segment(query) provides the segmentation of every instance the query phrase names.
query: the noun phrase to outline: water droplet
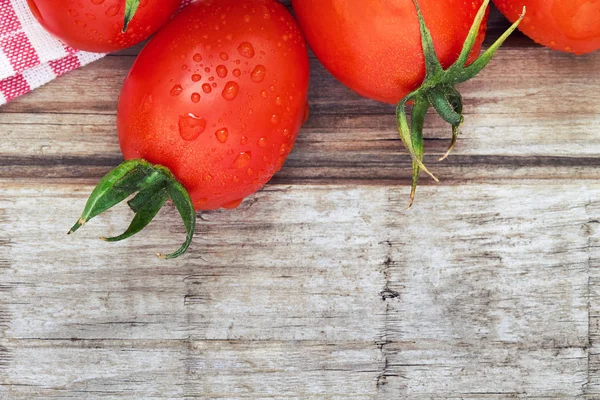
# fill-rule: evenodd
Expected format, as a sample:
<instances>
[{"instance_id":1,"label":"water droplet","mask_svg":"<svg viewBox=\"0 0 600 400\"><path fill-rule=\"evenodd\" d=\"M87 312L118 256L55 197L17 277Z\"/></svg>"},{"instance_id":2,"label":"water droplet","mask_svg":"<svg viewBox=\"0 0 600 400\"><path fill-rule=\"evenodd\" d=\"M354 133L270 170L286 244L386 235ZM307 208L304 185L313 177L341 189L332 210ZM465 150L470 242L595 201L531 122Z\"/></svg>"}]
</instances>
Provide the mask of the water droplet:
<instances>
[{"instance_id":1,"label":"water droplet","mask_svg":"<svg viewBox=\"0 0 600 400\"><path fill-rule=\"evenodd\" d=\"M206 198L201 198L194 202L194 207L197 209L205 205L208 201L208 199Z\"/></svg>"},{"instance_id":2,"label":"water droplet","mask_svg":"<svg viewBox=\"0 0 600 400\"><path fill-rule=\"evenodd\" d=\"M253 70L251 74L251 78L253 82L258 83L262 82L265 78L266 72L266 68L262 65L257 65Z\"/></svg>"},{"instance_id":3,"label":"water droplet","mask_svg":"<svg viewBox=\"0 0 600 400\"><path fill-rule=\"evenodd\" d=\"M96 5L98 5L103 4L105 0L91 0L92 3Z\"/></svg>"},{"instance_id":4,"label":"water droplet","mask_svg":"<svg viewBox=\"0 0 600 400\"><path fill-rule=\"evenodd\" d=\"M227 141L229 132L227 128L223 128L218 130L215 132L215 135L217 139L220 143L224 143Z\"/></svg>"},{"instance_id":5,"label":"water droplet","mask_svg":"<svg viewBox=\"0 0 600 400\"><path fill-rule=\"evenodd\" d=\"M241 75L241 71L239 69L235 69L233 70L233 74L235 77L239 77Z\"/></svg>"},{"instance_id":6,"label":"water droplet","mask_svg":"<svg viewBox=\"0 0 600 400\"><path fill-rule=\"evenodd\" d=\"M220 55L220 59L226 61L224 60L228 60L229 57L227 53L223 52L221 52Z\"/></svg>"},{"instance_id":7,"label":"water droplet","mask_svg":"<svg viewBox=\"0 0 600 400\"><path fill-rule=\"evenodd\" d=\"M271 118L271 123L273 124L277 124L280 122L280 118L279 115L275 114L273 114Z\"/></svg>"},{"instance_id":8,"label":"water droplet","mask_svg":"<svg viewBox=\"0 0 600 400\"><path fill-rule=\"evenodd\" d=\"M223 90L222 95L226 100L231 101L235 99L238 93L239 89L239 84L235 82L231 81L225 85L225 86Z\"/></svg>"},{"instance_id":9,"label":"water droplet","mask_svg":"<svg viewBox=\"0 0 600 400\"><path fill-rule=\"evenodd\" d=\"M211 93L212 89L210 84L206 83L202 85L202 88L204 92L208 94L209 93Z\"/></svg>"},{"instance_id":10,"label":"water droplet","mask_svg":"<svg viewBox=\"0 0 600 400\"><path fill-rule=\"evenodd\" d=\"M236 158L234 161L233 166L236 168L241 168L245 167L250 163L251 159L251 153L249 152L241 152Z\"/></svg>"},{"instance_id":11,"label":"water droplet","mask_svg":"<svg viewBox=\"0 0 600 400\"><path fill-rule=\"evenodd\" d=\"M221 78L225 78L227 76L228 72L227 68L223 65L219 65L218 67L217 65L216 71L217 75Z\"/></svg>"},{"instance_id":12,"label":"water droplet","mask_svg":"<svg viewBox=\"0 0 600 400\"><path fill-rule=\"evenodd\" d=\"M286 144L282 144L280 148L280 154L285 154L288 150L288 146Z\"/></svg>"},{"instance_id":13,"label":"water droplet","mask_svg":"<svg viewBox=\"0 0 600 400\"><path fill-rule=\"evenodd\" d=\"M211 76L211 78L210 76L208 80L211 82L215 80L214 76Z\"/></svg>"},{"instance_id":14,"label":"water droplet","mask_svg":"<svg viewBox=\"0 0 600 400\"><path fill-rule=\"evenodd\" d=\"M251 21L251 17L248 15L244 15L244 17L243 17L245 22L249 23Z\"/></svg>"},{"instance_id":15,"label":"water droplet","mask_svg":"<svg viewBox=\"0 0 600 400\"><path fill-rule=\"evenodd\" d=\"M258 144L259 147L264 148L266 147L268 143L266 138L264 137L263 137L259 139Z\"/></svg>"},{"instance_id":16,"label":"water droplet","mask_svg":"<svg viewBox=\"0 0 600 400\"><path fill-rule=\"evenodd\" d=\"M194 53L193 60L198 63L202 61L202 57L201 54L197 53L195 55Z\"/></svg>"},{"instance_id":17,"label":"water droplet","mask_svg":"<svg viewBox=\"0 0 600 400\"><path fill-rule=\"evenodd\" d=\"M75 20L75 25L79 27L80 28L85 28L86 26L86 24L80 20Z\"/></svg>"},{"instance_id":18,"label":"water droplet","mask_svg":"<svg viewBox=\"0 0 600 400\"><path fill-rule=\"evenodd\" d=\"M116 4L110 7L105 11L105 15L108 17L113 17L119 13L120 9L120 4Z\"/></svg>"},{"instance_id":19,"label":"water droplet","mask_svg":"<svg viewBox=\"0 0 600 400\"><path fill-rule=\"evenodd\" d=\"M223 205L222 208L229 209L234 209L240 206L243 201L243 199L239 199L239 200L232 201ZM238 177L237 180L234 179L236 182L240 180L239 179Z\"/></svg>"},{"instance_id":20,"label":"water droplet","mask_svg":"<svg viewBox=\"0 0 600 400\"><path fill-rule=\"evenodd\" d=\"M195 140L197 137L205 131L207 122L204 118L199 117L191 113L185 115L181 115L179 119L179 129L180 135L184 140L189 141Z\"/></svg>"},{"instance_id":21,"label":"water droplet","mask_svg":"<svg viewBox=\"0 0 600 400\"><path fill-rule=\"evenodd\" d=\"M231 41L232 39L233 41L233 36L232 34L229 34L225 35L225 37L226 39Z\"/></svg>"},{"instance_id":22,"label":"water droplet","mask_svg":"<svg viewBox=\"0 0 600 400\"><path fill-rule=\"evenodd\" d=\"M306 123L309 118L310 114L310 107L308 101L307 102L305 106L303 120L303 125Z\"/></svg>"},{"instance_id":23,"label":"water droplet","mask_svg":"<svg viewBox=\"0 0 600 400\"><path fill-rule=\"evenodd\" d=\"M282 104L282 99L279 95L276 99L276 105L281 106Z\"/></svg>"},{"instance_id":24,"label":"water droplet","mask_svg":"<svg viewBox=\"0 0 600 400\"><path fill-rule=\"evenodd\" d=\"M268 98L268 94L267 91L263 90L262 92L261 90L261 96L263 99L267 99Z\"/></svg>"},{"instance_id":25,"label":"water droplet","mask_svg":"<svg viewBox=\"0 0 600 400\"><path fill-rule=\"evenodd\" d=\"M147 113L151 111L153 100L152 96L148 94L145 94L142 100L142 102L140 106L140 111L143 113Z\"/></svg>"},{"instance_id":26,"label":"water droplet","mask_svg":"<svg viewBox=\"0 0 600 400\"><path fill-rule=\"evenodd\" d=\"M276 91L276 87L273 85L271 85L269 89L271 92L275 92Z\"/></svg>"},{"instance_id":27,"label":"water droplet","mask_svg":"<svg viewBox=\"0 0 600 400\"><path fill-rule=\"evenodd\" d=\"M179 84L177 84L172 87L170 91L171 96L175 96L179 95L182 91L183 90L181 85Z\"/></svg>"},{"instance_id":28,"label":"water droplet","mask_svg":"<svg viewBox=\"0 0 600 400\"><path fill-rule=\"evenodd\" d=\"M202 77L200 76L202 75L197 74L193 74L192 77L192 81L196 82L200 81Z\"/></svg>"},{"instance_id":29,"label":"water droplet","mask_svg":"<svg viewBox=\"0 0 600 400\"><path fill-rule=\"evenodd\" d=\"M262 10L262 17L265 19L270 19L271 15L267 7L263 6L261 12Z\"/></svg>"},{"instance_id":30,"label":"water droplet","mask_svg":"<svg viewBox=\"0 0 600 400\"><path fill-rule=\"evenodd\" d=\"M74 9L69 9L68 11L68 15L71 16L77 16L78 14L78 12Z\"/></svg>"},{"instance_id":31,"label":"water droplet","mask_svg":"<svg viewBox=\"0 0 600 400\"><path fill-rule=\"evenodd\" d=\"M240 140L240 144L244 145L245 144L248 142L248 138L246 136L242 136Z\"/></svg>"},{"instance_id":32,"label":"water droplet","mask_svg":"<svg viewBox=\"0 0 600 400\"><path fill-rule=\"evenodd\" d=\"M251 43L247 42L244 42L239 45L238 50L239 52L243 57L250 58L254 57L255 53L255 51Z\"/></svg>"},{"instance_id":33,"label":"water droplet","mask_svg":"<svg viewBox=\"0 0 600 400\"><path fill-rule=\"evenodd\" d=\"M85 16L91 20L96 20L96 16L95 15L90 13L86 13ZM93 28L92 32L94 33L97 33L97 29L96 32L93 32L94 30Z\"/></svg>"},{"instance_id":34,"label":"water droplet","mask_svg":"<svg viewBox=\"0 0 600 400\"><path fill-rule=\"evenodd\" d=\"M254 172L250 167L247 171L247 175L253 175Z\"/></svg>"},{"instance_id":35,"label":"water droplet","mask_svg":"<svg viewBox=\"0 0 600 400\"><path fill-rule=\"evenodd\" d=\"M191 98L192 102L197 103L199 102L201 98L200 94L196 93L192 93Z\"/></svg>"}]
</instances>

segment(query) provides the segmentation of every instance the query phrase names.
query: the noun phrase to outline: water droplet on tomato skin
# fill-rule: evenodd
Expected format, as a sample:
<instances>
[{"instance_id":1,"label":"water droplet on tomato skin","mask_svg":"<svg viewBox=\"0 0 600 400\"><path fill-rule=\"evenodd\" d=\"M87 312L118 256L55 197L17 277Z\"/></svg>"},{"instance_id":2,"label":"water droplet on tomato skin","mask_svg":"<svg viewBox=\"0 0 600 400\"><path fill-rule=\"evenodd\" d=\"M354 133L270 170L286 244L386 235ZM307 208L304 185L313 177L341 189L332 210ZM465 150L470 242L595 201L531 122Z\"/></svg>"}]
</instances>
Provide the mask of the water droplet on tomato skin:
<instances>
[{"instance_id":1,"label":"water droplet on tomato skin","mask_svg":"<svg viewBox=\"0 0 600 400\"><path fill-rule=\"evenodd\" d=\"M206 119L197 116L191 113L185 115L180 115L179 120L179 132L182 139L188 141L193 141L201 134L205 131L207 122Z\"/></svg>"},{"instance_id":2,"label":"water droplet on tomato skin","mask_svg":"<svg viewBox=\"0 0 600 400\"><path fill-rule=\"evenodd\" d=\"M242 136L240 140L240 144L243 145L244 145L248 142L248 138L246 136Z\"/></svg>"},{"instance_id":3,"label":"water droplet on tomato skin","mask_svg":"<svg viewBox=\"0 0 600 400\"><path fill-rule=\"evenodd\" d=\"M225 86L222 93L223 98L228 101L232 101L236 98L239 91L239 84L235 82L231 81L230 80Z\"/></svg>"},{"instance_id":4,"label":"water droplet on tomato skin","mask_svg":"<svg viewBox=\"0 0 600 400\"><path fill-rule=\"evenodd\" d=\"M171 96L175 96L179 95L182 91L183 89L181 85L179 84L177 84L172 87L170 91Z\"/></svg>"},{"instance_id":5,"label":"water droplet on tomato skin","mask_svg":"<svg viewBox=\"0 0 600 400\"><path fill-rule=\"evenodd\" d=\"M98 5L103 4L105 0L91 0L92 4Z\"/></svg>"},{"instance_id":6,"label":"water droplet on tomato skin","mask_svg":"<svg viewBox=\"0 0 600 400\"><path fill-rule=\"evenodd\" d=\"M228 60L229 57L227 53L223 52L221 52L220 55L220 59L225 61Z\"/></svg>"},{"instance_id":7,"label":"water droplet on tomato skin","mask_svg":"<svg viewBox=\"0 0 600 400\"><path fill-rule=\"evenodd\" d=\"M238 207L242 204L243 200L244 199L240 199L238 200L232 201L223 205L222 208L227 209L234 209ZM239 182L239 177L238 180Z\"/></svg>"},{"instance_id":8,"label":"water droplet on tomato skin","mask_svg":"<svg viewBox=\"0 0 600 400\"><path fill-rule=\"evenodd\" d=\"M207 83L203 84L202 87L203 91L207 94L211 93L212 89L211 85Z\"/></svg>"},{"instance_id":9,"label":"water droplet on tomato skin","mask_svg":"<svg viewBox=\"0 0 600 400\"><path fill-rule=\"evenodd\" d=\"M263 137L258 140L258 146L261 148L265 148L267 146L268 142L266 138L264 137Z\"/></svg>"},{"instance_id":10,"label":"water droplet on tomato skin","mask_svg":"<svg viewBox=\"0 0 600 400\"><path fill-rule=\"evenodd\" d=\"M223 128L218 130L215 132L215 135L217 139L220 143L226 143L229 133L227 128Z\"/></svg>"},{"instance_id":11,"label":"water droplet on tomato skin","mask_svg":"<svg viewBox=\"0 0 600 400\"><path fill-rule=\"evenodd\" d=\"M216 71L217 75L221 78L225 78L227 76L228 72L227 68L223 65L219 65L218 67L217 65Z\"/></svg>"},{"instance_id":12,"label":"water droplet on tomato skin","mask_svg":"<svg viewBox=\"0 0 600 400\"><path fill-rule=\"evenodd\" d=\"M199 102L201 98L200 94L196 93L192 93L191 97L191 101L195 103L197 103Z\"/></svg>"},{"instance_id":13,"label":"water droplet on tomato skin","mask_svg":"<svg viewBox=\"0 0 600 400\"><path fill-rule=\"evenodd\" d=\"M140 107L140 111L143 113L148 113L151 111L153 100L152 96L148 94L145 94L142 100Z\"/></svg>"},{"instance_id":14,"label":"water droplet on tomato skin","mask_svg":"<svg viewBox=\"0 0 600 400\"><path fill-rule=\"evenodd\" d=\"M243 168L247 166L250 163L251 159L251 153L249 152L241 152L236 158L233 163L233 167L238 168Z\"/></svg>"},{"instance_id":15,"label":"water droplet on tomato skin","mask_svg":"<svg viewBox=\"0 0 600 400\"><path fill-rule=\"evenodd\" d=\"M201 80L201 75L197 74L193 74L191 78L193 82L197 82Z\"/></svg>"},{"instance_id":16,"label":"water droplet on tomato skin","mask_svg":"<svg viewBox=\"0 0 600 400\"><path fill-rule=\"evenodd\" d=\"M239 77L241 75L241 71L239 69L235 69L233 70L233 74L235 77Z\"/></svg>"},{"instance_id":17,"label":"water droplet on tomato skin","mask_svg":"<svg viewBox=\"0 0 600 400\"><path fill-rule=\"evenodd\" d=\"M197 53L193 55L193 61L197 62L198 63L202 61L202 57L201 54Z\"/></svg>"},{"instance_id":18,"label":"water droplet on tomato skin","mask_svg":"<svg viewBox=\"0 0 600 400\"><path fill-rule=\"evenodd\" d=\"M276 125L277 124L280 122L280 118L279 115L275 114L273 114L271 118L271 123Z\"/></svg>"},{"instance_id":19,"label":"water droplet on tomato skin","mask_svg":"<svg viewBox=\"0 0 600 400\"><path fill-rule=\"evenodd\" d=\"M308 120L310 116L310 106L308 102L308 100L305 106L303 120L302 125L304 125Z\"/></svg>"},{"instance_id":20,"label":"water droplet on tomato skin","mask_svg":"<svg viewBox=\"0 0 600 400\"><path fill-rule=\"evenodd\" d=\"M253 70L251 73L251 78L253 82L258 83L262 82L265 78L266 74L266 68L262 65L257 65Z\"/></svg>"},{"instance_id":21,"label":"water droplet on tomato skin","mask_svg":"<svg viewBox=\"0 0 600 400\"><path fill-rule=\"evenodd\" d=\"M105 11L105 15L108 17L113 17L115 16L119 13L120 9L120 4L115 4L110 7Z\"/></svg>"},{"instance_id":22,"label":"water droplet on tomato skin","mask_svg":"<svg viewBox=\"0 0 600 400\"><path fill-rule=\"evenodd\" d=\"M243 42L238 46L238 50L239 54L243 56L243 57L250 58L254 57L255 53L255 51L251 43L247 42Z\"/></svg>"}]
</instances>

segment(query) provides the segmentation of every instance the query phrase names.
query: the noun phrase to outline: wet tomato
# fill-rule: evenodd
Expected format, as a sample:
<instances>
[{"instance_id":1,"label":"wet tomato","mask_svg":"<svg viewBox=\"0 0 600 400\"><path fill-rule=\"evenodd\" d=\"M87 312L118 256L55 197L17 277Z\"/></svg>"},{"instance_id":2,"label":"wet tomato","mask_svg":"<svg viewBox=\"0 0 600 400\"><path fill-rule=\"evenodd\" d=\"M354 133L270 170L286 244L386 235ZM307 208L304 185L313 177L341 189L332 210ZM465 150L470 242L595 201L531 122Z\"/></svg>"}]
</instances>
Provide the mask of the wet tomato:
<instances>
[{"instance_id":1,"label":"wet tomato","mask_svg":"<svg viewBox=\"0 0 600 400\"><path fill-rule=\"evenodd\" d=\"M283 5L274 0L220 0L197 2L187 7L159 32L141 52L126 79L119 102L117 122L121 148L127 162L106 176L98 186L75 229L109 204L114 204L115 192L124 188L127 194L140 191L129 206L146 222L143 212L153 215L169 196L183 216L189 235L192 230L194 211L237 207L244 198L260 189L283 165L292 148L306 114L309 69L306 45L296 22Z\"/></svg>"}]
</instances>

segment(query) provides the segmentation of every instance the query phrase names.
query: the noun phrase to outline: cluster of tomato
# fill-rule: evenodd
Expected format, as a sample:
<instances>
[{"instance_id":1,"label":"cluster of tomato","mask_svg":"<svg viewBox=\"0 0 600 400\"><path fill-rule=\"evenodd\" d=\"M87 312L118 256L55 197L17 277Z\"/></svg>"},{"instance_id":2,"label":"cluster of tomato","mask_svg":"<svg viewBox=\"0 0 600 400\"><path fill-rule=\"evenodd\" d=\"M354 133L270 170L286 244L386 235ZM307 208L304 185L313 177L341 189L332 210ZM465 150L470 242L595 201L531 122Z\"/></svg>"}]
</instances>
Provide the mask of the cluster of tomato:
<instances>
[{"instance_id":1,"label":"cluster of tomato","mask_svg":"<svg viewBox=\"0 0 600 400\"><path fill-rule=\"evenodd\" d=\"M283 165L308 114L309 66L305 38L318 58L336 78L361 95L380 101L398 104L399 134L413 159L414 179L412 196L420 171L429 172L423 164L422 119L431 106L453 126L454 140L462 119L462 99L453 86L474 76L485 66L506 37L517 27L538 42L554 49L581 54L600 49L600 0L493 0L514 26L479 58L484 37L489 0L292 0L298 23L278 0L197 0L168 21L181 5L179 0L28 0L33 13L46 29L74 48L98 52L113 51L129 47L156 33L139 55L124 84L118 107L118 135L126 162L107 175L96 188L73 231L98 214L137 192L129 204L136 216L125 234L106 240L121 240L138 232L150 222L167 199L172 199L187 225L188 239L180 250L165 257L175 257L185 252L193 234L196 210L237 207L245 197L260 189ZM410 125L403 108L413 103Z\"/></svg>"}]
</instances>

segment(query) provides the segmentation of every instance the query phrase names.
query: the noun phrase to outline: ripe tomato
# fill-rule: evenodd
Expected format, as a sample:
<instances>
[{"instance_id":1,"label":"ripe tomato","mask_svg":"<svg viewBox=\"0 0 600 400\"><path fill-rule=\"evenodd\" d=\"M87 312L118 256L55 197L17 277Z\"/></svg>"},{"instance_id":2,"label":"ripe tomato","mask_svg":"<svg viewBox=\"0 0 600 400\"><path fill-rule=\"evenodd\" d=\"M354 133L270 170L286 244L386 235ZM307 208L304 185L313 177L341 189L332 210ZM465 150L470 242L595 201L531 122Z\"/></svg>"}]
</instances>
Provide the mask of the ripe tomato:
<instances>
[{"instance_id":1,"label":"ripe tomato","mask_svg":"<svg viewBox=\"0 0 600 400\"><path fill-rule=\"evenodd\" d=\"M27 0L32 13L45 29L68 45L76 49L94 52L111 52L132 46L146 39L168 21L178 8L181 0L140 0L139 7L125 33L123 33L126 0Z\"/></svg>"},{"instance_id":2,"label":"ripe tomato","mask_svg":"<svg viewBox=\"0 0 600 400\"><path fill-rule=\"evenodd\" d=\"M526 6L528 13L519 28L524 33L538 43L552 49L579 54L589 53L600 49L600 1L590 0L493 0L497 7L509 20L515 21L524 6Z\"/></svg>"},{"instance_id":3,"label":"ripe tomato","mask_svg":"<svg viewBox=\"0 0 600 400\"><path fill-rule=\"evenodd\" d=\"M141 158L167 167L188 190L196 210L237 206L242 199L262 187L282 165L291 150L302 123L307 100L308 80L308 60L306 46L300 31L292 17L282 5L273 0L220 0L191 4L158 33L141 52L124 84L118 108L118 129L121 148L126 159Z\"/></svg>"},{"instance_id":4,"label":"ripe tomato","mask_svg":"<svg viewBox=\"0 0 600 400\"><path fill-rule=\"evenodd\" d=\"M293 6L308 43L319 59L334 76L347 86L362 95L380 101L395 104L422 83L425 76L425 66L418 21L413 0L370 0L367 8L364 0L292 0ZM432 36L436 52L443 66L448 67L458 58L472 23L483 0L420 0L419 5ZM471 56L471 62L479 52L485 35L486 24L484 20Z\"/></svg>"},{"instance_id":5,"label":"ripe tomato","mask_svg":"<svg viewBox=\"0 0 600 400\"><path fill-rule=\"evenodd\" d=\"M177 252L162 257L173 258L185 253L193 236L195 224L195 210L237 207L245 197L260 189L282 166L290 152L306 115L309 69L306 46L299 28L284 6L275 0L208 0L195 3L187 7L160 31L141 52L126 79L118 105L117 121L120 144L126 161L105 176L94 190L79 221L71 228L71 234L92 218L133 194L138 193L127 203L136 214L126 232L107 241L122 240L142 230L153 218L166 201L171 198L182 217L187 231L187 241Z\"/></svg>"}]
</instances>

